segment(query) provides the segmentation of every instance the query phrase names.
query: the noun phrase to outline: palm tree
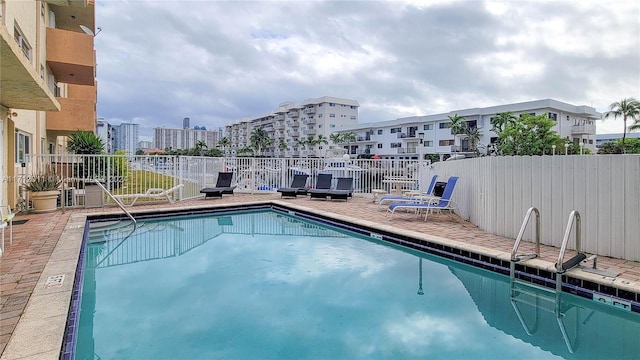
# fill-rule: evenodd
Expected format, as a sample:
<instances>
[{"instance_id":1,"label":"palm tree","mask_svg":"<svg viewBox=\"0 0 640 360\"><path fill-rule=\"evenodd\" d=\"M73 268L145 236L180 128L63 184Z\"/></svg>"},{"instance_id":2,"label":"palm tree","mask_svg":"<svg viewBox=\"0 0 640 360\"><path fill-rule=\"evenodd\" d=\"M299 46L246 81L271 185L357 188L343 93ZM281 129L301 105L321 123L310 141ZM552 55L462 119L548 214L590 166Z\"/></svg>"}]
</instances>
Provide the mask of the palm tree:
<instances>
[{"instance_id":1,"label":"palm tree","mask_svg":"<svg viewBox=\"0 0 640 360\"><path fill-rule=\"evenodd\" d=\"M343 137L342 134L338 133L332 133L329 137L329 138L333 144L337 146L337 145L343 141Z\"/></svg>"},{"instance_id":2,"label":"palm tree","mask_svg":"<svg viewBox=\"0 0 640 360\"><path fill-rule=\"evenodd\" d=\"M343 133L341 137L342 142L347 142L347 153L350 153L351 148L350 145L351 142L356 141L357 138L356 133L352 132L345 132L347 133Z\"/></svg>"},{"instance_id":3,"label":"palm tree","mask_svg":"<svg viewBox=\"0 0 640 360\"><path fill-rule=\"evenodd\" d=\"M195 144L195 152L201 156L203 155L203 149L208 147L205 141L203 140L198 140Z\"/></svg>"},{"instance_id":4,"label":"palm tree","mask_svg":"<svg viewBox=\"0 0 640 360\"><path fill-rule=\"evenodd\" d=\"M286 142L284 140L280 140L278 144L278 147L280 151L284 151L288 150L288 146Z\"/></svg>"},{"instance_id":5,"label":"palm tree","mask_svg":"<svg viewBox=\"0 0 640 360\"><path fill-rule=\"evenodd\" d=\"M257 127L252 130L249 141L251 145L256 151L257 155L261 155L263 148L269 145L270 140L268 137L268 135L264 129L260 127Z\"/></svg>"},{"instance_id":6,"label":"palm tree","mask_svg":"<svg viewBox=\"0 0 640 360\"><path fill-rule=\"evenodd\" d=\"M518 119L510 112L505 112L496 114L496 116L491 119L492 128L491 130L498 134L503 131L506 126L511 123L515 122Z\"/></svg>"},{"instance_id":7,"label":"palm tree","mask_svg":"<svg viewBox=\"0 0 640 360\"><path fill-rule=\"evenodd\" d=\"M450 121L450 128L451 134L455 136L456 135L464 134L464 132L467 126L465 120L464 116L459 116L457 113L453 116L448 116L448 117Z\"/></svg>"},{"instance_id":8,"label":"palm tree","mask_svg":"<svg viewBox=\"0 0 640 360\"><path fill-rule=\"evenodd\" d=\"M224 137L219 140L218 145L219 146L223 147L223 151L225 152L226 155L226 148L231 145L231 142L229 138L228 137Z\"/></svg>"},{"instance_id":9,"label":"palm tree","mask_svg":"<svg viewBox=\"0 0 640 360\"><path fill-rule=\"evenodd\" d=\"M634 124L632 126L633 129L636 129L636 125L640 120L640 102L631 96L630 98L621 99L621 101L612 103L609 107L609 111L604 114L604 118L606 119L613 115L614 118L622 117L624 124L622 142L622 153L625 154L625 143L627 127L627 120L630 119L634 120Z\"/></svg>"},{"instance_id":10,"label":"palm tree","mask_svg":"<svg viewBox=\"0 0 640 360\"><path fill-rule=\"evenodd\" d=\"M475 152L476 150L477 145L480 139L480 130L476 127L471 128L469 127L465 127L465 131L464 132L467 139L469 140L471 151Z\"/></svg>"},{"instance_id":11,"label":"palm tree","mask_svg":"<svg viewBox=\"0 0 640 360\"><path fill-rule=\"evenodd\" d=\"M329 139L324 136L325 135L319 134L316 139L315 142L316 145L328 145L329 141L327 140Z\"/></svg>"}]
</instances>

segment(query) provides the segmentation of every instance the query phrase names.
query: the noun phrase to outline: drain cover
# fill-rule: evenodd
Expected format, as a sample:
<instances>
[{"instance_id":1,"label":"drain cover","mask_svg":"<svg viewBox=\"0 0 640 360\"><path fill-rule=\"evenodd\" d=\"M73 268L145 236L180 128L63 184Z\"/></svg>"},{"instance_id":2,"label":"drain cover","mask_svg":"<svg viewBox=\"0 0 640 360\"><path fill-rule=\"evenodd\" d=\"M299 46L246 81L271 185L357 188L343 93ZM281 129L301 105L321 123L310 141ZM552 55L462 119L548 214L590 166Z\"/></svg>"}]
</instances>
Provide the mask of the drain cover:
<instances>
[{"instance_id":1,"label":"drain cover","mask_svg":"<svg viewBox=\"0 0 640 360\"><path fill-rule=\"evenodd\" d=\"M63 285L65 276L64 274L60 275L57 275L48 277L45 283L45 288L53 288L60 287Z\"/></svg>"}]
</instances>

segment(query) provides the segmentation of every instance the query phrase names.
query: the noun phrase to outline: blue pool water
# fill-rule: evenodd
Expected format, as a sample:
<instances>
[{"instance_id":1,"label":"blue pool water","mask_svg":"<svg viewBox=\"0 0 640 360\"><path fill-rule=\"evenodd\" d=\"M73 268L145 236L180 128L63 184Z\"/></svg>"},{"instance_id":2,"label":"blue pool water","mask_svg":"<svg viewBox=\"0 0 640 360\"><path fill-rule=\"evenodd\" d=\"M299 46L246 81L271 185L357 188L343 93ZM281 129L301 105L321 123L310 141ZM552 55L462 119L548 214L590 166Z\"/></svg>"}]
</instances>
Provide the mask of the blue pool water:
<instances>
[{"instance_id":1,"label":"blue pool water","mask_svg":"<svg viewBox=\"0 0 640 360\"><path fill-rule=\"evenodd\" d=\"M80 359L406 359L418 358L441 359L636 359L640 357L640 316L568 294L562 295L558 316L542 295L512 305L507 277L291 216L277 211L256 211L232 214L185 217L145 221L132 233L129 227L102 225L91 230L87 247L75 358Z\"/></svg>"}]
</instances>

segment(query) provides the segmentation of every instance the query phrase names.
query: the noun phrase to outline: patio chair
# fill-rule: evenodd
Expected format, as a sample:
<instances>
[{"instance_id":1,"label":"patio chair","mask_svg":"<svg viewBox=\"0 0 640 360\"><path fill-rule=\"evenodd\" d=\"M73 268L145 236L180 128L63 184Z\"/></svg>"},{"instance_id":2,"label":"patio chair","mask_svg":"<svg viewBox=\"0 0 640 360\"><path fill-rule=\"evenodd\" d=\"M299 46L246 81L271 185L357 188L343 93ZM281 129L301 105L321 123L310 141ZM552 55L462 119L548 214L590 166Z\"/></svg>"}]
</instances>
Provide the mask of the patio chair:
<instances>
[{"instance_id":1,"label":"patio chair","mask_svg":"<svg viewBox=\"0 0 640 360\"><path fill-rule=\"evenodd\" d=\"M308 175L306 174L295 174L293 179L289 187L285 187L277 189L277 192L281 193L281 197L296 197L299 195L307 195L308 189L306 186Z\"/></svg>"},{"instance_id":2,"label":"patio chair","mask_svg":"<svg viewBox=\"0 0 640 360\"><path fill-rule=\"evenodd\" d=\"M9 236L10 240L10 244L12 244L13 232L13 218L15 217L15 213L12 212L10 206L6 205L2 205L0 208L0 227L2 230L0 248L0 255L4 253L5 233L5 228L8 226L10 229L10 234Z\"/></svg>"},{"instance_id":3,"label":"patio chair","mask_svg":"<svg viewBox=\"0 0 640 360\"><path fill-rule=\"evenodd\" d=\"M442 197L434 199L430 201L422 203L394 203L390 204L387 211L390 218L391 218L396 210L401 209L412 209L418 212L424 210L425 210L425 222L429 213L435 210L442 211L440 210L455 211L455 204L451 199L458 177L452 176L447 181Z\"/></svg>"},{"instance_id":4,"label":"patio chair","mask_svg":"<svg viewBox=\"0 0 640 360\"><path fill-rule=\"evenodd\" d=\"M331 200L338 199L342 199L346 201L348 200L348 197L352 197L353 189L353 178L339 177L335 188L328 191L328 195Z\"/></svg>"},{"instance_id":5,"label":"patio chair","mask_svg":"<svg viewBox=\"0 0 640 360\"><path fill-rule=\"evenodd\" d=\"M139 198L160 199L165 199L172 203L173 203L172 194L184 186L183 184L179 184L169 189L155 188L148 189L145 193L131 194L125 194L113 195L113 197L123 205L129 206L133 206ZM125 204L124 199L131 199L131 203Z\"/></svg>"},{"instance_id":6,"label":"patio chair","mask_svg":"<svg viewBox=\"0 0 640 360\"><path fill-rule=\"evenodd\" d=\"M383 205L393 203L414 203L425 202L432 199L436 198L433 194L438 175L434 175L431 180L426 192L410 196L394 196L390 195L381 197L378 201L379 209Z\"/></svg>"},{"instance_id":7,"label":"patio chair","mask_svg":"<svg viewBox=\"0 0 640 360\"><path fill-rule=\"evenodd\" d=\"M311 199L316 198L321 198L326 199L328 195L328 191L331 187L332 177L332 173L326 173L322 174L318 174L315 188L309 189L307 192Z\"/></svg>"},{"instance_id":8,"label":"patio chair","mask_svg":"<svg viewBox=\"0 0 640 360\"><path fill-rule=\"evenodd\" d=\"M199 192L205 194L205 199L214 197L221 198L225 194L229 194L234 195L234 189L237 187L231 185L233 176L233 172L219 172L215 187L204 188Z\"/></svg>"}]
</instances>

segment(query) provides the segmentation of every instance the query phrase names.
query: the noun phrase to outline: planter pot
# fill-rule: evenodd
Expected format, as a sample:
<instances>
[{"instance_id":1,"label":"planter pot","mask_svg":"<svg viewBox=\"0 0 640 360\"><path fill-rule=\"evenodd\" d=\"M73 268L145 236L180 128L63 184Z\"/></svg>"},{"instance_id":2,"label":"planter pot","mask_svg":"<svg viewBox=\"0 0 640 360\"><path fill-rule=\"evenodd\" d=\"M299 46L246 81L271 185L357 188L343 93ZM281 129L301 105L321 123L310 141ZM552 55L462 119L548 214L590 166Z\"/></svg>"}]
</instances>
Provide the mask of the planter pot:
<instances>
[{"instance_id":1,"label":"planter pot","mask_svg":"<svg viewBox=\"0 0 640 360\"><path fill-rule=\"evenodd\" d=\"M31 199L33 203L35 213L36 212L43 212L55 210L57 209L57 199L60 193L59 191L53 191L31 192Z\"/></svg>"}]
</instances>

